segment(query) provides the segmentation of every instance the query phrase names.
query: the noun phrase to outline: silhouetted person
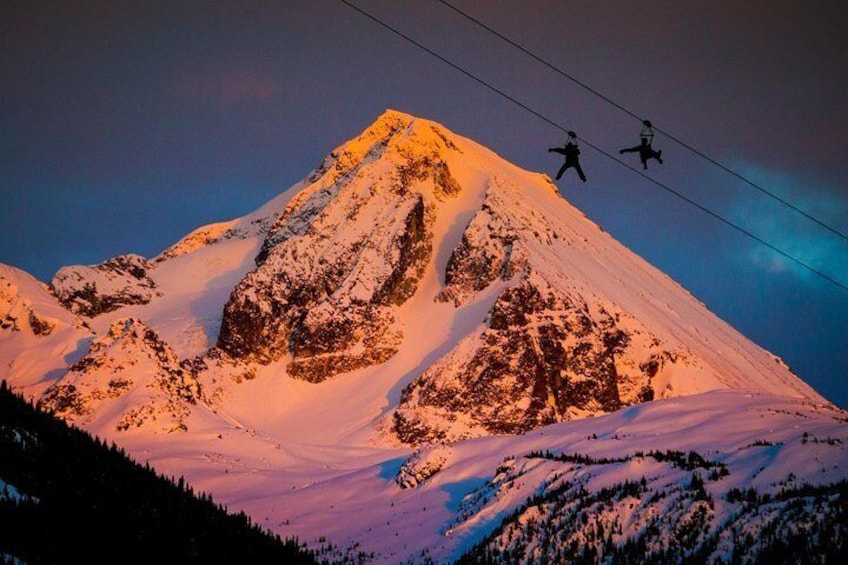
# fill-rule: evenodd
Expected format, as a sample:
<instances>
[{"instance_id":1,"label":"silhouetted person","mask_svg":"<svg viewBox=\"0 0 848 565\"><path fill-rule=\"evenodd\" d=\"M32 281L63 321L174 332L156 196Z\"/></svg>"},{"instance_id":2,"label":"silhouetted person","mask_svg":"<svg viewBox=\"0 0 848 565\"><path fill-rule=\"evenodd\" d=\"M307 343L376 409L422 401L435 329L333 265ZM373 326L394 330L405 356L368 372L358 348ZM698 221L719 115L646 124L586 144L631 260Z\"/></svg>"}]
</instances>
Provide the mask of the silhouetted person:
<instances>
[{"instance_id":1,"label":"silhouetted person","mask_svg":"<svg viewBox=\"0 0 848 565\"><path fill-rule=\"evenodd\" d=\"M569 131L566 145L563 147L557 147L549 148L547 152L553 152L561 154L565 156L565 161L556 176L556 180L559 180L565 171L570 167L574 167L580 179L585 183L587 179L579 163L578 157L580 153L576 140L576 135L573 131Z\"/></svg>"},{"instance_id":2,"label":"silhouetted person","mask_svg":"<svg viewBox=\"0 0 848 565\"><path fill-rule=\"evenodd\" d=\"M644 169L647 169L647 161L652 158L656 159L662 165L662 151L655 151L652 147L652 143L654 132L650 120L643 120L643 128L640 134L640 145L633 147L619 150L620 154L635 152L639 153Z\"/></svg>"}]
</instances>

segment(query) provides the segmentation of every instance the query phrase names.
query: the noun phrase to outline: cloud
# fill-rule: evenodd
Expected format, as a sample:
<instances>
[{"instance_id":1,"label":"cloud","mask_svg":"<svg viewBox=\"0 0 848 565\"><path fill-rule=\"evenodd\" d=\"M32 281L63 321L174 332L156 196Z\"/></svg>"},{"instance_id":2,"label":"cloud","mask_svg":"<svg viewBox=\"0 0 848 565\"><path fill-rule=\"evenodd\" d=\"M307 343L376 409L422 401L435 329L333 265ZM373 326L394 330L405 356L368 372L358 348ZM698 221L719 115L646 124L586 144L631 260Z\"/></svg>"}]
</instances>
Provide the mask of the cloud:
<instances>
[{"instance_id":1,"label":"cloud","mask_svg":"<svg viewBox=\"0 0 848 565\"><path fill-rule=\"evenodd\" d=\"M835 234L794 210L745 184L741 186L733 206L733 220L775 247L848 286L848 240ZM736 169L745 177L843 234L848 232L848 198L845 189L824 184L798 174L769 169L749 164L741 164ZM752 240L748 254L749 258L770 272L792 271L807 280L812 280L816 275L784 256Z\"/></svg>"}]
</instances>

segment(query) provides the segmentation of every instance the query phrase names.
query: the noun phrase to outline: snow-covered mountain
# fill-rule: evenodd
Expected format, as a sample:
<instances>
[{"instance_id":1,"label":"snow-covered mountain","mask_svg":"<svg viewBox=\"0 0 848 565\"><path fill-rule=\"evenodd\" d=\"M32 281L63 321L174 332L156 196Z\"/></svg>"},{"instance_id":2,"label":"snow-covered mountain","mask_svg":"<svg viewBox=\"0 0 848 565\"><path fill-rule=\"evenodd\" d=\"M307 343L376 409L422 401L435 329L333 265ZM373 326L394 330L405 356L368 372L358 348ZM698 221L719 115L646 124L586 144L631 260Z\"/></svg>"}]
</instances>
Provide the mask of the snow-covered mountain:
<instances>
[{"instance_id":1,"label":"snow-covered mountain","mask_svg":"<svg viewBox=\"0 0 848 565\"><path fill-rule=\"evenodd\" d=\"M669 535L642 539L646 528L669 529L654 513L673 516L663 501L671 486L696 481L697 500L676 493L675 512L698 514L692 537L703 551L725 556L748 514L735 512L735 488L768 493L788 485L826 488L844 477L848 462L846 418L775 358L720 320L676 283L621 245L567 202L547 176L523 170L439 124L389 110L360 135L335 149L308 177L245 218L202 227L151 260L128 254L98 266L62 268L48 288L14 268L0 270L0 375L50 409L99 435L109 437L165 472L186 475L191 482L283 534L357 548L384 561L451 560L477 542L531 553L553 542L503 520L510 512L531 513L533 523L574 523L575 506L540 506L545 493L593 493L628 480L639 484L604 509L603 527L617 530L610 544L642 543L660 556ZM557 541L558 547L605 538L581 522L571 537ZM695 508L704 488L713 500L712 509ZM758 515L752 528L767 527L770 518ZM752 470L764 461L770 472ZM274 513L284 502L288 515Z\"/></svg>"}]
</instances>

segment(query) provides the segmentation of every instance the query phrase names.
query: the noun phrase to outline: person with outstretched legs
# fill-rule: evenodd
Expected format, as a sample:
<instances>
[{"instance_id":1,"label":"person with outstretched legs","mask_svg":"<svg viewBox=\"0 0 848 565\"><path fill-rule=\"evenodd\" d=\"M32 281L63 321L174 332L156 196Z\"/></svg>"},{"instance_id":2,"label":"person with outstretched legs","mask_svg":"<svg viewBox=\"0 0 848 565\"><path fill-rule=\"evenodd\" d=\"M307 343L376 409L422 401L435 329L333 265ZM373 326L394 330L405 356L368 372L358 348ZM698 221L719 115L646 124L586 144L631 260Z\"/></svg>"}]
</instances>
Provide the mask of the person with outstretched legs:
<instances>
[{"instance_id":1,"label":"person with outstretched legs","mask_svg":"<svg viewBox=\"0 0 848 565\"><path fill-rule=\"evenodd\" d=\"M583 182L587 181L585 174L581 166L578 161L569 162L567 159L560 169L555 178L557 180L559 180L567 169L573 167L576 171L579 177Z\"/></svg>"},{"instance_id":2,"label":"person with outstretched legs","mask_svg":"<svg viewBox=\"0 0 848 565\"><path fill-rule=\"evenodd\" d=\"M579 157L580 151L576 141L576 135L573 131L569 131L567 141L565 147L553 147L548 149L548 152L553 152L561 154L565 156L565 162L559 170L555 178L559 181L566 170L573 167L576 171L579 177L584 182L588 181L579 161Z\"/></svg>"}]
</instances>

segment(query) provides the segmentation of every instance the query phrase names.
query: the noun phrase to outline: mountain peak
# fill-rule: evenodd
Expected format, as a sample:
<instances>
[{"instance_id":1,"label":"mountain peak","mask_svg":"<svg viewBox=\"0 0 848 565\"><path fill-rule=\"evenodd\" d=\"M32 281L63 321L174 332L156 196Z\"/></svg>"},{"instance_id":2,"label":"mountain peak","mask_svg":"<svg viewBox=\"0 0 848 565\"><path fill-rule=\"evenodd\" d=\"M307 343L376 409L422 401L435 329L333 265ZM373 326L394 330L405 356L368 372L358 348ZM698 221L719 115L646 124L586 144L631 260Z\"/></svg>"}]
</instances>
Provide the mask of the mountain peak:
<instances>
[{"instance_id":1,"label":"mountain peak","mask_svg":"<svg viewBox=\"0 0 848 565\"><path fill-rule=\"evenodd\" d=\"M361 134L332 151L270 228L255 268L235 288L224 311L218 348L241 362L280 363L289 376L317 383L348 373L369 370L409 375L390 427L404 442L445 441L495 433L520 433L540 425L609 411L647 400L724 388L747 388L810 397L818 396L771 356L728 327L676 283L610 237L560 196L546 176L523 171L477 144L436 123L389 109ZM410 366L397 359L428 357L428 365ZM462 336L451 328L466 327Z\"/></svg>"},{"instance_id":2,"label":"mountain peak","mask_svg":"<svg viewBox=\"0 0 848 565\"><path fill-rule=\"evenodd\" d=\"M340 373L381 363L396 354L404 333L397 323L397 308L413 296L432 258L436 212L458 197L462 189L448 163L460 150L439 125L394 111L387 111L360 135L335 149L307 179L305 188L291 200L270 229L257 260L257 268L245 277L232 295L225 310L218 346L232 356L270 362L290 354L293 358L286 369L289 375L317 382Z\"/></svg>"},{"instance_id":3,"label":"mountain peak","mask_svg":"<svg viewBox=\"0 0 848 565\"><path fill-rule=\"evenodd\" d=\"M409 127L414 122L422 120L420 118L404 112L389 108L384 111L372 124L365 129L363 133L382 127L386 127L394 129Z\"/></svg>"},{"instance_id":4,"label":"mountain peak","mask_svg":"<svg viewBox=\"0 0 848 565\"><path fill-rule=\"evenodd\" d=\"M720 321L680 286L620 244L563 199L547 176L520 169L489 150L435 122L388 109L360 134L335 148L308 177L252 215L195 232L170 255L152 265L135 256L120 257L72 278L81 268L69 269L54 290L69 308L90 304L98 307L94 330L103 331L116 319L137 315L179 352L211 356L224 355L249 373L263 371L315 383L353 374L370 374L386 383L393 407L379 416L363 415L407 442L454 440L475 435L522 432L540 425L614 410L638 402L723 388L748 389L821 399L781 363Z\"/></svg>"},{"instance_id":5,"label":"mountain peak","mask_svg":"<svg viewBox=\"0 0 848 565\"><path fill-rule=\"evenodd\" d=\"M362 137L371 136L381 136L388 132L396 133L402 131L419 134L429 130L431 133L445 135L446 132L441 125L435 122L393 109L386 109L374 122L365 129L361 135Z\"/></svg>"},{"instance_id":6,"label":"mountain peak","mask_svg":"<svg viewBox=\"0 0 848 565\"><path fill-rule=\"evenodd\" d=\"M388 160L398 165L427 157L436 160L443 159L448 151L461 152L447 130L439 124L393 110L387 110L358 136L336 148L307 179L311 183L325 177L326 181L331 183L346 175L352 174L365 163L375 160Z\"/></svg>"}]
</instances>

